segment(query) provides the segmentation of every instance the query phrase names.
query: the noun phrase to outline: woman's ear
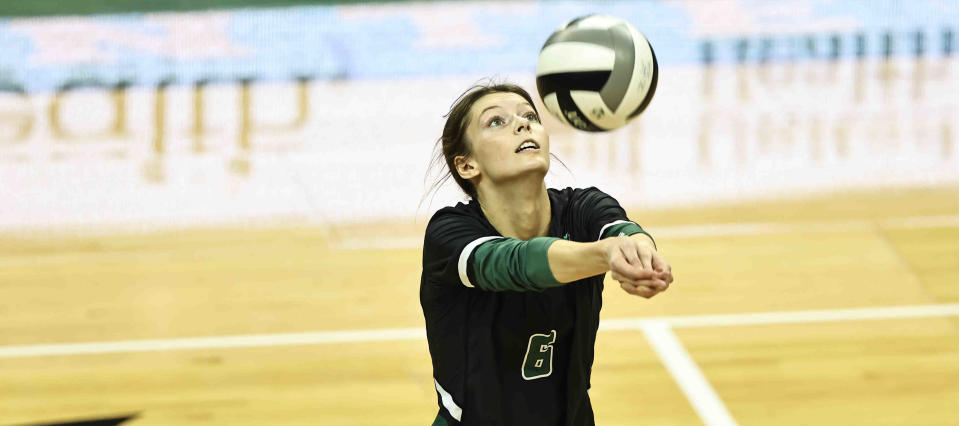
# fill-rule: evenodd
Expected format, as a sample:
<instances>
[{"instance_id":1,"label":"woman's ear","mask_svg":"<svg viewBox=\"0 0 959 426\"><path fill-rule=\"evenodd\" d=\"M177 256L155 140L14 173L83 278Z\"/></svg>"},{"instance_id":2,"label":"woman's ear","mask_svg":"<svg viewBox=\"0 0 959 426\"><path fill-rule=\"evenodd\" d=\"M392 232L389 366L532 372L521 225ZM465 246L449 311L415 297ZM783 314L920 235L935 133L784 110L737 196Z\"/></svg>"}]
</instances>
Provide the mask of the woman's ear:
<instances>
[{"instance_id":1,"label":"woman's ear","mask_svg":"<svg viewBox=\"0 0 959 426\"><path fill-rule=\"evenodd\" d=\"M461 178L469 180L479 175L479 171L474 159L470 156L464 156L455 156L453 161L457 172Z\"/></svg>"}]
</instances>

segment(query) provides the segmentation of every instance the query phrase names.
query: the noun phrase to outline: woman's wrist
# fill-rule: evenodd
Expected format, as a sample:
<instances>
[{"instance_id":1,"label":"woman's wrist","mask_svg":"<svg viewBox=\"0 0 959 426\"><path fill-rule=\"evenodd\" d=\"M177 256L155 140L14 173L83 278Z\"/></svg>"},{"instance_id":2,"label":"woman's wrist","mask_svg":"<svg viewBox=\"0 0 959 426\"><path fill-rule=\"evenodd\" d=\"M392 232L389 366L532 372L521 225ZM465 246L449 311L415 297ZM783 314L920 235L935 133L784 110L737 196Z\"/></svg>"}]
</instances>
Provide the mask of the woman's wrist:
<instances>
[{"instance_id":1,"label":"woman's wrist","mask_svg":"<svg viewBox=\"0 0 959 426\"><path fill-rule=\"evenodd\" d=\"M614 251L618 249L618 245L616 244L614 239L615 237L598 240L594 243L597 247L597 248L601 253L604 265L605 271L603 272L608 272L609 268L609 265L612 260Z\"/></svg>"},{"instance_id":2,"label":"woman's wrist","mask_svg":"<svg viewBox=\"0 0 959 426\"><path fill-rule=\"evenodd\" d=\"M654 250L656 250L656 245L652 238L648 234L641 232L642 233L637 233L630 236L630 238L634 239L637 243L641 244L645 244Z\"/></svg>"}]
</instances>

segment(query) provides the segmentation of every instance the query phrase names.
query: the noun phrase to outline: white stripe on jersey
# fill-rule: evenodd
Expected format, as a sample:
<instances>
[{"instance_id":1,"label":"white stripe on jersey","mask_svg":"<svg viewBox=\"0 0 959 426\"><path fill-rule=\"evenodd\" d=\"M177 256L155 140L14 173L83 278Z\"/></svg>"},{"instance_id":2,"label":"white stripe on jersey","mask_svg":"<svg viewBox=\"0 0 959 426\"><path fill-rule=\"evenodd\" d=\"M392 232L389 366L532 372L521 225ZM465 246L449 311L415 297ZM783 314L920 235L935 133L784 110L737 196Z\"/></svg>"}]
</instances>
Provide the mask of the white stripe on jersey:
<instances>
[{"instance_id":1,"label":"white stripe on jersey","mask_svg":"<svg viewBox=\"0 0 959 426\"><path fill-rule=\"evenodd\" d=\"M468 259L472 251L481 244L487 241L495 239L504 238L497 236L489 236L476 239L465 246L458 260L458 270L462 283L467 287L473 288L474 286L469 280L467 272L467 265Z\"/></svg>"},{"instance_id":2,"label":"white stripe on jersey","mask_svg":"<svg viewBox=\"0 0 959 426\"><path fill-rule=\"evenodd\" d=\"M611 226L624 223L635 223L631 221L621 220L617 220L615 221L607 224L601 228L597 241L602 239L602 236L606 229Z\"/></svg>"},{"instance_id":3,"label":"white stripe on jersey","mask_svg":"<svg viewBox=\"0 0 959 426\"><path fill-rule=\"evenodd\" d=\"M462 413L462 409L455 403L452 397L438 382L434 377L435 386L441 397L443 405L448 411L455 420L460 421Z\"/></svg>"}]
</instances>

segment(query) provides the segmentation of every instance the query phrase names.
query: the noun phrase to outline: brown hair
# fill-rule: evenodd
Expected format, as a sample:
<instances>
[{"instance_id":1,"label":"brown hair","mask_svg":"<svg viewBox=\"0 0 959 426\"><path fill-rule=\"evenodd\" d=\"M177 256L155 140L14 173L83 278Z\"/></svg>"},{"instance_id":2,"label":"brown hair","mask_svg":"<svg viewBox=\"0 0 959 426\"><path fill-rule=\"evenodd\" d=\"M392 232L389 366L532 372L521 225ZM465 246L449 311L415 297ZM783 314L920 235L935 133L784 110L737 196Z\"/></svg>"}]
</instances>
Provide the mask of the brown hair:
<instances>
[{"instance_id":1,"label":"brown hair","mask_svg":"<svg viewBox=\"0 0 959 426\"><path fill-rule=\"evenodd\" d=\"M472 198L477 200L477 192L475 186L468 180L461 177L456 171L454 160L456 156L468 156L472 151L471 143L466 139L466 132L469 122L469 112L474 103L484 96L489 94L506 92L520 95L531 105L538 115L535 104L529 93L519 86L508 83L495 83L491 82L486 84L477 84L469 88L455 100L448 113L444 116L446 120L442 135L437 142L438 149L433 160L433 164L438 164L444 160L448 170L434 185L433 190L435 190L451 176L465 194Z\"/></svg>"}]
</instances>

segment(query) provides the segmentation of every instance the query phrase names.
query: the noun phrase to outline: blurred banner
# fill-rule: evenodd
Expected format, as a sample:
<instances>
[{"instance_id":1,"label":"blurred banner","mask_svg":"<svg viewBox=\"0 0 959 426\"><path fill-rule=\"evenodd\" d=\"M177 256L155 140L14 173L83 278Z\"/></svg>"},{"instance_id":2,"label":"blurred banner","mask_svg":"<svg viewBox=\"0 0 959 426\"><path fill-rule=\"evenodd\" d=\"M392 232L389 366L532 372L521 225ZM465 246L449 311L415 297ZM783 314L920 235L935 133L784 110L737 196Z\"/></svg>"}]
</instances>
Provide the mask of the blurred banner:
<instances>
[{"instance_id":1,"label":"blurred banner","mask_svg":"<svg viewBox=\"0 0 959 426\"><path fill-rule=\"evenodd\" d=\"M427 170L449 106L461 92L485 76L515 82L534 92L533 73L539 48L554 28L576 16L600 12L628 19L648 37L660 62L660 82L653 102L640 118L625 128L606 134L584 134L548 121L554 151L569 168L554 162L548 182L551 186L600 186L628 207L656 207L793 196L846 189L959 184L959 155L955 152L959 117L959 65L954 57L959 6L955 1L732 0L660 2L464 2L394 3L0 19L0 231L107 229L302 221L330 224L425 217L434 210L463 198L451 182L430 198Z\"/></svg>"}]
</instances>

